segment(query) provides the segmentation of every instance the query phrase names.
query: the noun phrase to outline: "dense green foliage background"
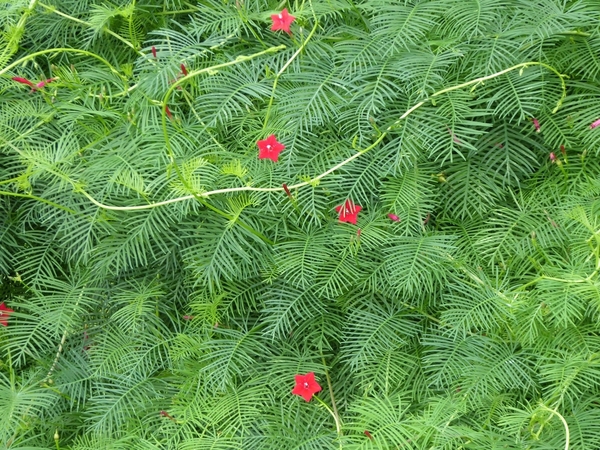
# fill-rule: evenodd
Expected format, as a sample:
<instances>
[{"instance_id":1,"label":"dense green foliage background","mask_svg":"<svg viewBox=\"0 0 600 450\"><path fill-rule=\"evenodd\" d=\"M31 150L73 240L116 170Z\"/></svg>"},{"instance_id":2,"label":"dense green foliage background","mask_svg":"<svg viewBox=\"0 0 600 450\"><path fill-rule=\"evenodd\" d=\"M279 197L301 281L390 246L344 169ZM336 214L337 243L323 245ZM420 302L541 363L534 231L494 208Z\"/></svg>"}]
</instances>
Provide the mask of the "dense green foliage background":
<instances>
[{"instance_id":1,"label":"dense green foliage background","mask_svg":"<svg viewBox=\"0 0 600 450\"><path fill-rule=\"evenodd\" d=\"M2 0L0 12L0 298L14 312L0 331L0 445L12 449L489 449L600 449L600 225L600 129L590 125L600 117L600 0L302 0L278 3L270 0L131 1L61 0ZM313 371L324 390L318 396L335 412L291 394L295 375ZM258 159L256 142L273 133L286 146L277 163ZM357 225L339 222L334 208L349 199L362 206ZM271 17L286 6L295 18L291 35L271 31ZM12 77L53 81L36 91ZM292 200L281 188L291 186Z\"/></svg>"}]
</instances>

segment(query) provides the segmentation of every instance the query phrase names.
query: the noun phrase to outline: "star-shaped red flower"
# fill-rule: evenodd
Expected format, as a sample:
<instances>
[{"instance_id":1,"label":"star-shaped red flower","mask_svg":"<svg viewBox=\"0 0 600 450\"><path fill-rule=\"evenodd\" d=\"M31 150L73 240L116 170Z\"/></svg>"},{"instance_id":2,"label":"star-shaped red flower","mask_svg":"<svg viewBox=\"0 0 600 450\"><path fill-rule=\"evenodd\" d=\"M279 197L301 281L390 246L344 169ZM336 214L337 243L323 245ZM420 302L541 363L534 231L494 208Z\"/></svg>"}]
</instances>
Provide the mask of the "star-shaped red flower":
<instances>
[{"instance_id":1,"label":"star-shaped red flower","mask_svg":"<svg viewBox=\"0 0 600 450\"><path fill-rule=\"evenodd\" d=\"M287 8L285 8L278 14L274 14L270 16L273 22L271 29L273 31L282 30L291 35L290 27L295 18L294 16L289 15Z\"/></svg>"},{"instance_id":2,"label":"star-shaped red flower","mask_svg":"<svg viewBox=\"0 0 600 450\"><path fill-rule=\"evenodd\" d=\"M339 222L346 222L354 224L358 223L357 222L357 218L358 214L362 209L362 207L353 203L352 200L349 199L342 205L334 207L339 214Z\"/></svg>"},{"instance_id":3,"label":"star-shaped red flower","mask_svg":"<svg viewBox=\"0 0 600 450\"><path fill-rule=\"evenodd\" d=\"M10 314L14 311L6 306L4 302L3 301L0 305L0 324L4 326L8 326L8 318Z\"/></svg>"},{"instance_id":4,"label":"star-shaped red flower","mask_svg":"<svg viewBox=\"0 0 600 450\"><path fill-rule=\"evenodd\" d=\"M270 159L275 162L278 162L278 157L280 152L285 149L285 146L281 143L277 141L276 137L272 133L267 139L258 141L257 144L259 148L259 159Z\"/></svg>"},{"instance_id":5,"label":"star-shaped red flower","mask_svg":"<svg viewBox=\"0 0 600 450\"><path fill-rule=\"evenodd\" d=\"M310 372L305 375L295 375L295 380L296 384L293 390L292 389L292 394L298 395L303 397L307 402L311 400L313 395L318 392L322 390L321 386L316 382L314 372Z\"/></svg>"}]
</instances>

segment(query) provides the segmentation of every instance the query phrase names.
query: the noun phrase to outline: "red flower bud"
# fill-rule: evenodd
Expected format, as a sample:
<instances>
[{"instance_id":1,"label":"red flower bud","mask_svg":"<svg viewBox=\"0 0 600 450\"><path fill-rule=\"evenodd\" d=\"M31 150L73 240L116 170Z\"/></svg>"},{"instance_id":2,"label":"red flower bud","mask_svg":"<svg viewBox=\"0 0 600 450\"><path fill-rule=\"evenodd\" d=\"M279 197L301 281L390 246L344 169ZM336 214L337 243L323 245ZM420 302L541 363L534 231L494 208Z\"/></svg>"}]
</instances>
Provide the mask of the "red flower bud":
<instances>
[{"instance_id":1,"label":"red flower bud","mask_svg":"<svg viewBox=\"0 0 600 450\"><path fill-rule=\"evenodd\" d=\"M12 77L12 80L22 84L25 84L30 86L33 88L35 87L33 82L25 78L19 77Z\"/></svg>"},{"instance_id":2,"label":"red flower bud","mask_svg":"<svg viewBox=\"0 0 600 450\"><path fill-rule=\"evenodd\" d=\"M47 79L39 82L39 83L36 84L36 88L43 88L45 85L50 83L56 80L55 78L50 78L52 79ZM35 88L34 89L35 91Z\"/></svg>"},{"instance_id":3,"label":"red flower bud","mask_svg":"<svg viewBox=\"0 0 600 450\"><path fill-rule=\"evenodd\" d=\"M291 199L293 199L290 191L288 187L284 182L282 185L285 192L287 196Z\"/></svg>"},{"instance_id":4,"label":"red flower bud","mask_svg":"<svg viewBox=\"0 0 600 450\"><path fill-rule=\"evenodd\" d=\"M599 126L600 126L600 119L599 119L595 121L590 125L590 129L593 129Z\"/></svg>"},{"instance_id":5,"label":"red flower bud","mask_svg":"<svg viewBox=\"0 0 600 450\"><path fill-rule=\"evenodd\" d=\"M387 214L387 215L390 220L397 222L401 220L397 215L390 213Z\"/></svg>"},{"instance_id":6,"label":"red flower bud","mask_svg":"<svg viewBox=\"0 0 600 450\"><path fill-rule=\"evenodd\" d=\"M152 54L155 59L157 58L157 52L155 46L152 46L151 49Z\"/></svg>"},{"instance_id":7,"label":"red flower bud","mask_svg":"<svg viewBox=\"0 0 600 450\"><path fill-rule=\"evenodd\" d=\"M566 155L566 151L564 145L560 145L560 150L563 155Z\"/></svg>"},{"instance_id":8,"label":"red flower bud","mask_svg":"<svg viewBox=\"0 0 600 450\"><path fill-rule=\"evenodd\" d=\"M188 74L188 72L184 64L180 64L181 70L184 76L187 76Z\"/></svg>"},{"instance_id":9,"label":"red flower bud","mask_svg":"<svg viewBox=\"0 0 600 450\"><path fill-rule=\"evenodd\" d=\"M541 130L539 122L536 118L532 118L532 121L534 125L536 131L538 134Z\"/></svg>"},{"instance_id":10,"label":"red flower bud","mask_svg":"<svg viewBox=\"0 0 600 450\"><path fill-rule=\"evenodd\" d=\"M554 153L552 151L549 155L550 160L553 162L556 160L556 157Z\"/></svg>"}]
</instances>

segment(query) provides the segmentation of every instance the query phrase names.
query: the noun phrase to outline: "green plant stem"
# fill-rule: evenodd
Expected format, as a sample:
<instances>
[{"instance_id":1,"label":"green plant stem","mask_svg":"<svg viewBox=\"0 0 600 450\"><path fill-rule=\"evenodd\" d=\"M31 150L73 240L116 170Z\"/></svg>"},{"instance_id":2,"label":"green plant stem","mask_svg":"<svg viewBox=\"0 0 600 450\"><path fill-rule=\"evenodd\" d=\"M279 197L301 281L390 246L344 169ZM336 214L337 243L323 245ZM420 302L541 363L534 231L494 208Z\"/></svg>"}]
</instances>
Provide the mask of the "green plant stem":
<instances>
[{"instance_id":1,"label":"green plant stem","mask_svg":"<svg viewBox=\"0 0 600 450\"><path fill-rule=\"evenodd\" d=\"M315 398L332 416L335 422L337 432L338 436L340 435L341 431L341 425L339 421L339 419L331 408L322 400L317 396L315 395L312 397Z\"/></svg>"},{"instance_id":2,"label":"green plant stem","mask_svg":"<svg viewBox=\"0 0 600 450\"><path fill-rule=\"evenodd\" d=\"M326 362L324 356L322 356L322 361L325 372L327 383L329 389L333 412L336 423L336 427L338 436L341 436L341 421L339 417L339 413L337 409L333 388L330 376L328 371Z\"/></svg>"},{"instance_id":3,"label":"green plant stem","mask_svg":"<svg viewBox=\"0 0 600 450\"><path fill-rule=\"evenodd\" d=\"M107 60L96 54L85 50L69 48L52 48L31 53L19 59L0 70L0 75L4 74L13 68L20 65L26 61L33 59L38 56L51 53L57 53L61 52L82 54L97 59L107 66L110 70L124 81L126 82L127 78L121 74L115 67L110 64Z\"/></svg>"},{"instance_id":4,"label":"green plant stem","mask_svg":"<svg viewBox=\"0 0 600 450\"><path fill-rule=\"evenodd\" d=\"M0 60L7 56L16 52L18 48L18 44L22 35L28 18L34 10L36 6L38 0L31 0L27 8L24 12L19 21L14 27L11 31L11 37L9 41L3 50Z\"/></svg>"},{"instance_id":5,"label":"green plant stem","mask_svg":"<svg viewBox=\"0 0 600 450\"><path fill-rule=\"evenodd\" d=\"M40 2L38 4L45 9L53 13L85 26L92 28L93 26L89 23L75 17L69 15L58 10L54 6L50 6ZM102 30L107 33L119 40L131 48L139 54L143 56L142 52L136 49L134 45L121 36L104 26L103 25Z\"/></svg>"},{"instance_id":6,"label":"green plant stem","mask_svg":"<svg viewBox=\"0 0 600 450\"><path fill-rule=\"evenodd\" d=\"M46 199L30 194L23 194L6 191L0 191L0 195L12 196L17 197L27 198L31 199L45 203L54 207L68 212L72 214L76 214L76 211Z\"/></svg>"},{"instance_id":7,"label":"green plant stem","mask_svg":"<svg viewBox=\"0 0 600 450\"><path fill-rule=\"evenodd\" d=\"M186 81L205 73L213 72L221 68L242 63L264 55L282 50L287 47L282 45L275 47L271 47L263 51L246 56L238 56L235 60L190 72L185 76L175 81L166 92L162 102L162 127L168 156L180 182L193 194L188 198L194 198L208 208L220 215L239 224L242 228L256 236L268 244L273 245L273 242L258 231L246 224L238 218L234 218L225 212L210 204L204 200L208 197L195 192L183 175L176 161L174 152L171 146L168 131L166 110L168 101L171 95L179 85ZM85 195L90 198L89 194Z\"/></svg>"},{"instance_id":8,"label":"green plant stem","mask_svg":"<svg viewBox=\"0 0 600 450\"><path fill-rule=\"evenodd\" d=\"M554 410L549 408L542 404L540 407L554 415L560 419L565 429L565 445L564 449L569 450L570 440L570 431L567 423L565 419L561 414L557 412L556 407Z\"/></svg>"},{"instance_id":9,"label":"green plant stem","mask_svg":"<svg viewBox=\"0 0 600 450\"><path fill-rule=\"evenodd\" d=\"M68 333L68 325L64 330L61 340L59 344L58 349L53 362L46 376L42 382L43 383L49 382L51 376L55 369L62 352ZM82 289L73 308L73 313L71 319L74 316L77 308L83 295L83 289Z\"/></svg>"},{"instance_id":10,"label":"green plant stem","mask_svg":"<svg viewBox=\"0 0 600 450\"><path fill-rule=\"evenodd\" d=\"M285 49L285 45L277 46L251 55L239 57L232 61L190 72L188 75L177 80L168 89L162 102L162 124L168 155L183 184L188 185L181 177L179 169L176 163L168 135L166 109L168 100L176 88L185 81L201 74L217 70L221 68L233 65L270 53ZM136 206L120 207L102 204L96 200L89 194L80 188L80 190L92 203L101 208L110 210L133 211L153 208L191 199L207 198L213 195L247 191L258 192L284 192L283 187L261 188L246 186L234 188L219 189L201 193L183 196L159 202ZM288 186L288 189L296 189L313 184L351 162L378 145L403 120L429 100L427 99L420 102L411 107L383 132L379 136L372 144L349 157L331 168L307 181ZM487 81L515 70L537 65L544 67L558 75L561 80L563 90L563 94L555 109L559 107L566 94L566 87L564 81L565 76L559 73L553 68L544 63L532 62L525 62L487 76L482 77L454 86L443 89L432 94L429 98L436 97L443 94ZM284 70L288 64L286 64L280 71ZM0 71L0 75L4 72Z\"/></svg>"},{"instance_id":11,"label":"green plant stem","mask_svg":"<svg viewBox=\"0 0 600 450\"><path fill-rule=\"evenodd\" d=\"M274 80L272 90L264 120L263 125L263 130L265 130L270 116L272 106L274 101L274 97L278 82L281 75L286 71L289 66L304 49L316 31L318 27L318 22L313 9L313 15L315 22L313 27L308 36L292 56L282 67L277 73Z\"/></svg>"},{"instance_id":12,"label":"green plant stem","mask_svg":"<svg viewBox=\"0 0 600 450\"><path fill-rule=\"evenodd\" d=\"M102 204L96 200L89 194L82 189L77 189L98 207L110 210L131 211L148 209L188 200L202 198L207 198L214 195L221 194L250 191L255 192L285 192L283 187L264 188L244 187L233 188L219 189L197 194L192 194L163 201L144 205L121 207ZM326 176L334 172L345 165L373 148L381 142L385 136L383 133L375 142L368 147L360 151L338 164L319 175L307 181L288 186L290 190L314 184Z\"/></svg>"}]
</instances>

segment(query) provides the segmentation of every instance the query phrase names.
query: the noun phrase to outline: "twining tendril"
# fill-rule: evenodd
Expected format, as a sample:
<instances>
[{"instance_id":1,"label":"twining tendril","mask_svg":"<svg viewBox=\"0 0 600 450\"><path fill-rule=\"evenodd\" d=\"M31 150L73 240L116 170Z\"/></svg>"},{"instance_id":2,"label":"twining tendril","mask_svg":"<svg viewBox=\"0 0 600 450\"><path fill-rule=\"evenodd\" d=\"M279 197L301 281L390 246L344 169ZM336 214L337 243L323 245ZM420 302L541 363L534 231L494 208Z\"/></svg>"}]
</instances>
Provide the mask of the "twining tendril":
<instances>
[{"instance_id":1,"label":"twining tendril","mask_svg":"<svg viewBox=\"0 0 600 450\"><path fill-rule=\"evenodd\" d=\"M555 107L553 113L559 109L566 95L565 75L560 73L552 67L544 63L531 61L518 64L498 72L437 91L424 100L414 105L399 117L395 122L382 132L372 144L366 147L322 173L308 180L287 186L288 189L297 189L313 185L320 180L341 168L374 148L392 131L399 126L402 121L419 108L429 102L434 98L444 94L471 86L475 87L484 82L516 70L523 70L528 67L535 66L541 66L556 74L561 82L562 94ZM262 188L258 187L246 186L242 187L218 189L205 192L196 193L158 202L136 206L115 206L103 204L81 189L82 194L98 207L109 210L130 211L149 209L189 200L196 199L205 204L204 200L214 195L241 192L284 192L283 187ZM163 103L163 131L168 153L174 168L178 171L168 137L166 112L167 100L178 85L191 78L207 72L255 58L264 54L280 50L286 46L278 46L249 56L239 57L234 61L191 72L186 76L181 78L171 85L165 96ZM182 178L188 189L192 190Z\"/></svg>"}]
</instances>

